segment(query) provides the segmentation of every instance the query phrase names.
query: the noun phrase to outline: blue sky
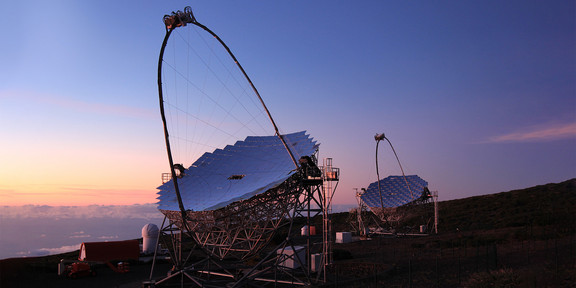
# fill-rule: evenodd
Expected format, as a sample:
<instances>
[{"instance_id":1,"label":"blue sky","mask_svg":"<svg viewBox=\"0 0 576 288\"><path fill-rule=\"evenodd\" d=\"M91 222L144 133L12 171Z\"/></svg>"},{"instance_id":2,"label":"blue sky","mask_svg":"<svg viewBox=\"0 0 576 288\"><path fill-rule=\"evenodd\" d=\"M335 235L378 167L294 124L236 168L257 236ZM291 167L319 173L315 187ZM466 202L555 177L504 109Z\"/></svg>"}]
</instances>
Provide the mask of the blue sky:
<instances>
[{"instance_id":1,"label":"blue sky","mask_svg":"<svg viewBox=\"0 0 576 288\"><path fill-rule=\"evenodd\" d=\"M576 4L572 1L254 1L6 1L0 5L1 48L0 123L2 138L0 153L0 202L12 205L28 204L71 205L153 203L161 172L167 171L156 84L157 57L165 31L161 16L191 5L198 21L213 30L228 44L253 80L283 133L306 130L321 143L320 157L331 157L342 172L335 203L355 203L353 188L366 187L376 180L374 134L383 132L391 140L407 173L420 175L445 200L505 191L576 178ZM380 176L398 175L400 171L389 146L379 145Z\"/></svg>"}]
</instances>

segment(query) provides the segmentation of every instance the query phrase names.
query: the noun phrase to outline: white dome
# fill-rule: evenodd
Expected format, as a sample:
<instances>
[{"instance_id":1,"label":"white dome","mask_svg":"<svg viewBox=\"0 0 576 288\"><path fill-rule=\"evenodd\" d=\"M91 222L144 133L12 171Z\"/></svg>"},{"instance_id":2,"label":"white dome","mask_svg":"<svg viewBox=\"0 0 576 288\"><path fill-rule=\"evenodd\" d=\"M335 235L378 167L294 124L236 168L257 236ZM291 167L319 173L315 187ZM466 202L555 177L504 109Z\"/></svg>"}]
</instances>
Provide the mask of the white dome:
<instances>
[{"instance_id":1,"label":"white dome","mask_svg":"<svg viewBox=\"0 0 576 288\"><path fill-rule=\"evenodd\" d=\"M157 237L159 232L159 227L158 229L157 225L151 223L147 223L142 229L142 237Z\"/></svg>"},{"instance_id":2,"label":"white dome","mask_svg":"<svg viewBox=\"0 0 576 288\"><path fill-rule=\"evenodd\" d=\"M154 253L157 243L157 238L159 234L159 230L157 226L154 224L150 223L145 225L142 229L142 235L143 241L142 252L145 254L149 254Z\"/></svg>"}]
</instances>

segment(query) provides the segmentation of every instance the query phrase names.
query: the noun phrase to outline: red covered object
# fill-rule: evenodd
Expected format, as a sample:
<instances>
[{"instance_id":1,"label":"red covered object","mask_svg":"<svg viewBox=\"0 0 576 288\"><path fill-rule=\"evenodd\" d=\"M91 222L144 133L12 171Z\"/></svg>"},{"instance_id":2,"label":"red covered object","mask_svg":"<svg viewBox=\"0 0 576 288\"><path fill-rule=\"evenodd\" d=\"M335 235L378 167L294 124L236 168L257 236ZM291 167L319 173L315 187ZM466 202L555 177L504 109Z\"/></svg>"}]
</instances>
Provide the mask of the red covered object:
<instances>
[{"instance_id":1,"label":"red covered object","mask_svg":"<svg viewBox=\"0 0 576 288\"><path fill-rule=\"evenodd\" d=\"M106 262L114 260L138 260L140 252L139 240L127 240L125 241L95 242L85 242L81 244L79 260L83 261Z\"/></svg>"}]
</instances>

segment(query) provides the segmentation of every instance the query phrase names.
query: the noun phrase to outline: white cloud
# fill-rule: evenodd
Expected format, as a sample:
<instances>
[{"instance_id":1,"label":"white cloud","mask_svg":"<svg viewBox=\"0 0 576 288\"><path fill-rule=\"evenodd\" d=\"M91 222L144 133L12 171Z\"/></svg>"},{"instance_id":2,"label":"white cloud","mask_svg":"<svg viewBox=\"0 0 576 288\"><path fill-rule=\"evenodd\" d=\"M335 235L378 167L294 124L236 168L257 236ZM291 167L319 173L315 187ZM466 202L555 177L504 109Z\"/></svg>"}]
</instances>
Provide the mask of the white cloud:
<instances>
[{"instance_id":1,"label":"white cloud","mask_svg":"<svg viewBox=\"0 0 576 288\"><path fill-rule=\"evenodd\" d=\"M156 115L155 111L152 109L129 106L125 106L106 103L90 102L65 96L60 94L49 94L42 92L27 90L0 90L0 98L17 99L31 103L39 103L45 105L51 105L85 113L90 112L97 114L122 116L123 117L128 116L136 118L155 119Z\"/></svg>"},{"instance_id":2,"label":"white cloud","mask_svg":"<svg viewBox=\"0 0 576 288\"><path fill-rule=\"evenodd\" d=\"M490 138L486 143L495 143L518 142L533 142L552 141L570 138L576 138L576 123L566 123L562 124L556 124L544 126L535 126L526 128L519 131L513 132L507 134L495 136Z\"/></svg>"},{"instance_id":3,"label":"white cloud","mask_svg":"<svg viewBox=\"0 0 576 288\"><path fill-rule=\"evenodd\" d=\"M150 220L163 218L161 212L157 209L155 204L136 204L132 205L101 205L79 206L50 206L42 205L6 206L0 206L0 217L5 219L12 218L45 218L68 219L91 218L117 218L146 219Z\"/></svg>"},{"instance_id":4,"label":"white cloud","mask_svg":"<svg viewBox=\"0 0 576 288\"><path fill-rule=\"evenodd\" d=\"M119 239L119 236L117 235L113 235L115 236L103 236L97 237L98 239L103 240L108 240Z\"/></svg>"},{"instance_id":5,"label":"white cloud","mask_svg":"<svg viewBox=\"0 0 576 288\"><path fill-rule=\"evenodd\" d=\"M71 236L68 237L70 238L89 238L92 236L88 234L87 235L84 231L81 231L77 232L73 232Z\"/></svg>"},{"instance_id":6,"label":"white cloud","mask_svg":"<svg viewBox=\"0 0 576 288\"><path fill-rule=\"evenodd\" d=\"M80 244L75 244L77 245L68 245L55 248L41 248L31 251L24 251L18 252L15 254L21 257L33 257L51 255L65 253L74 251L80 249Z\"/></svg>"}]
</instances>

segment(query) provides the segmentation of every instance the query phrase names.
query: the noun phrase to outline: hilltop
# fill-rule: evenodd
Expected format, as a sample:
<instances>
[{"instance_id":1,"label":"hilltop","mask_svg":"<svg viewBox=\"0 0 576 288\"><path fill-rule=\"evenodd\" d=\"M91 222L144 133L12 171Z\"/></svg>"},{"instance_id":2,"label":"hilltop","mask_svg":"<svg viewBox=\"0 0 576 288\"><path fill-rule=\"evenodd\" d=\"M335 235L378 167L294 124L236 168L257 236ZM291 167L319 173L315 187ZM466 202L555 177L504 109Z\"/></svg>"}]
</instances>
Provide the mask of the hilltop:
<instances>
[{"instance_id":1,"label":"hilltop","mask_svg":"<svg viewBox=\"0 0 576 288\"><path fill-rule=\"evenodd\" d=\"M375 238L370 241L355 242L350 245L336 244L335 255L347 255L336 265L343 265L342 270L364 266L365 278L352 280L355 284L362 280L366 285L384 284L388 287L576 287L576 178L559 183L551 183L528 188L493 194L439 202L439 233L424 237ZM343 220L349 219L348 213L339 213L332 218L336 231L345 231L351 226ZM422 215L423 211L431 211L427 209L415 209L406 225L417 226L427 215ZM369 272L374 270L387 271L383 273ZM357 286L343 286L338 287L361 287Z\"/></svg>"},{"instance_id":2,"label":"hilltop","mask_svg":"<svg viewBox=\"0 0 576 288\"><path fill-rule=\"evenodd\" d=\"M443 234L458 231L471 231L494 230L507 228L546 227L564 235L574 231L576 224L576 178L559 183L551 183L523 189L446 201L438 202L439 218L439 233ZM420 220L428 216L432 210L432 202L415 209L408 207L400 207L410 213L409 218L404 224L410 226L416 226L422 224ZM332 216L336 231L346 231L352 228L347 226L348 213L337 213Z\"/></svg>"}]
</instances>

